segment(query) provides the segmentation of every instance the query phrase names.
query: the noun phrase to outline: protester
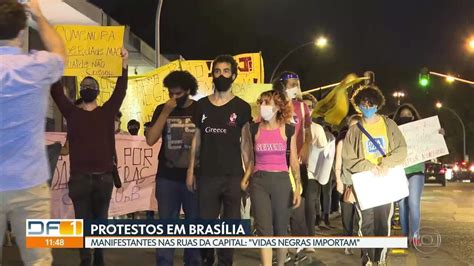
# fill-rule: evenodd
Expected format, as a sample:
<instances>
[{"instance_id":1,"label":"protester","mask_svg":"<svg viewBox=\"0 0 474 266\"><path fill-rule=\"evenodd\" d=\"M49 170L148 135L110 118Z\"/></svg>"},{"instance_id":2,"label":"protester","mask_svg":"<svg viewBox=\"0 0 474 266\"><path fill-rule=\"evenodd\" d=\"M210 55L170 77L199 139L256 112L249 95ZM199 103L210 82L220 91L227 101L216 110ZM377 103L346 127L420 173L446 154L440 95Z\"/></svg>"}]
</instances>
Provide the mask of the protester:
<instances>
[{"instance_id":1,"label":"protester","mask_svg":"<svg viewBox=\"0 0 474 266\"><path fill-rule=\"evenodd\" d=\"M256 230L258 236L286 236L288 232L289 221L292 207L297 209L301 200L300 194L292 192L288 170L290 165L298 192L300 188L299 163L297 158L296 139L294 132L294 126L287 124L292 117L292 106L284 94L277 91L268 91L261 94L257 102L260 108L261 123L251 124L250 129L255 157L254 164L250 164L241 183L242 190L246 192L250 182L250 195ZM262 265L272 265L272 248L261 248L261 259ZM277 249L277 265L284 265L287 252L287 249Z\"/></svg>"},{"instance_id":2,"label":"protester","mask_svg":"<svg viewBox=\"0 0 474 266\"><path fill-rule=\"evenodd\" d=\"M378 88L372 85L362 87L355 91L351 100L354 107L358 112L362 113L363 118L360 127L365 129L373 138L374 142L357 126L350 127L348 131L343 143L342 158L342 163L347 170L349 174L353 174L365 171L372 171L377 175L385 175L389 168L403 164L406 158L407 152L405 140L398 127L394 121L377 113L385 103L384 96ZM359 217L359 236L390 236L390 223L393 212L393 203L387 204L363 210L356 204ZM367 249L362 249L362 264L371 266L373 262L379 265L386 265L387 248L371 248Z\"/></svg>"},{"instance_id":3,"label":"protester","mask_svg":"<svg viewBox=\"0 0 474 266\"><path fill-rule=\"evenodd\" d=\"M319 178L316 174L321 167L318 163L321 154L328 145L328 141L323 127L319 124L313 121L311 125L312 140L307 171L308 171L308 179L305 196L305 209L306 219L309 235L312 236L316 235L315 225L319 226L319 224L321 217L321 208L320 203L321 191L322 185L318 182ZM303 100L307 105L311 114L317 103L316 98L310 94L303 94Z\"/></svg>"},{"instance_id":4,"label":"protester","mask_svg":"<svg viewBox=\"0 0 474 266\"><path fill-rule=\"evenodd\" d=\"M347 126L341 130L339 134L336 139L335 173L336 181L336 189L342 196L347 194L347 198L342 197L340 202L341 206L341 216L344 236L353 236L354 228L354 224L357 219L355 203L355 198L352 192L352 182L351 175L344 170L344 166L342 160L343 142L346 136L348 129L358 123L363 121L359 115L353 115L347 119ZM345 255L352 255L353 253L352 249L348 248L345 248Z\"/></svg>"},{"instance_id":5,"label":"protester","mask_svg":"<svg viewBox=\"0 0 474 266\"><path fill-rule=\"evenodd\" d=\"M144 128L144 132L143 133L145 137L146 138L149 129L152 125L151 121L150 121L148 122L147 122L143 124ZM154 219L155 212L153 211L146 211L146 218L147 220L151 220Z\"/></svg>"},{"instance_id":6,"label":"protester","mask_svg":"<svg viewBox=\"0 0 474 266\"><path fill-rule=\"evenodd\" d=\"M291 123L295 125L295 132L297 140L297 148L298 158L300 162L300 174L302 185L302 189L301 193L303 198L299 208L296 208L293 212L290 220L291 234L294 236L308 236L309 234L306 221L305 212L305 202L304 197L308 178L307 173L307 161L308 163L309 149L312 141L311 126L311 115L307 106L302 100L299 76L295 73L288 71L286 71L281 73L277 79L273 83L273 89L284 93L291 100L293 107L293 116ZM307 259L307 256L300 252L304 249L298 248L296 252L295 261L299 262ZM316 252L312 248L305 250L309 252Z\"/></svg>"},{"instance_id":7,"label":"protester","mask_svg":"<svg viewBox=\"0 0 474 266\"><path fill-rule=\"evenodd\" d=\"M122 53L122 76L117 79L115 90L109 100L99 107L97 103L97 97L100 91L98 82L93 77L85 77L80 84L80 95L84 102L82 109L74 105L65 95L61 83L53 84L51 94L59 109L67 121L67 130L70 153L70 178L68 184L70 197L72 201L76 219L107 219L110 200L114 183L113 173L116 168L114 125L114 119L117 115L126 93L128 76L127 68L128 62L128 52L123 48ZM92 258L91 249L80 249L81 265L90 265ZM104 265L103 249L94 249L93 265Z\"/></svg>"},{"instance_id":8,"label":"protester","mask_svg":"<svg viewBox=\"0 0 474 266\"><path fill-rule=\"evenodd\" d=\"M410 243L416 245L420 245L419 227L420 229L421 212L420 208L421 204L421 197L423 190L425 178L424 173L425 164L423 162L409 167L405 168L405 173L408 179L409 185L409 196L399 201L400 221L403 235L408 237ZM396 111L394 115L394 119L397 124L401 125L421 119L421 117L413 105L409 104L402 104Z\"/></svg>"},{"instance_id":9,"label":"protester","mask_svg":"<svg viewBox=\"0 0 474 266\"><path fill-rule=\"evenodd\" d=\"M137 136L140 129L140 124L137 120L133 119L127 123L127 129L130 135Z\"/></svg>"},{"instance_id":10,"label":"protester","mask_svg":"<svg viewBox=\"0 0 474 266\"><path fill-rule=\"evenodd\" d=\"M66 139L64 145L62 146L60 154L63 156L69 155L69 144L68 137L66 134ZM82 109L84 105L84 102L81 97L74 102L74 105L81 109Z\"/></svg>"},{"instance_id":11,"label":"protester","mask_svg":"<svg viewBox=\"0 0 474 266\"><path fill-rule=\"evenodd\" d=\"M249 122L252 121L250 105L246 102L232 93L231 86L237 76L238 65L234 58L228 55L221 55L214 60L211 67L214 87L214 93L207 97L203 98L197 102L196 111L193 117L193 122L196 126L196 131L194 136L187 177L187 184L189 191L195 191L197 187L200 219L217 219L223 205L223 214L220 218L229 219L240 219L240 206L241 196L240 183L244 173L243 169L249 165L252 154L248 131ZM218 254L218 265L233 265L233 249L219 249ZM212 265L214 261L214 249L202 249L203 265ZM197 154L199 158L199 167L196 172L194 168L198 166L195 158Z\"/></svg>"},{"instance_id":12,"label":"protester","mask_svg":"<svg viewBox=\"0 0 474 266\"><path fill-rule=\"evenodd\" d=\"M332 171L335 153L335 138L326 125L323 129L323 137L326 138L326 144L324 148L313 147L310 154L308 166L308 184L307 193L305 193L305 198L308 197L314 208L306 207L307 211L307 215L306 218L312 221L307 221L308 227L311 226L310 233L316 233L314 227L317 226L321 229L329 230L331 228L329 220L329 216L331 207L332 176L333 171ZM307 216L311 214L311 218Z\"/></svg>"},{"instance_id":13,"label":"protester","mask_svg":"<svg viewBox=\"0 0 474 266\"><path fill-rule=\"evenodd\" d=\"M25 5L20 4L15 0L2 0L0 4L0 85L0 167L1 171L0 180L0 247L3 247L3 236L7 226L7 218L11 223L13 233L16 237L22 260L25 265L51 265L52 261L51 250L46 248L42 249L32 249L26 248L26 219L50 219L50 192L47 181L50 177L50 173L44 135L48 102L48 92L51 84L60 79L63 73L66 56L63 41L43 15L39 6L38 0L33 0ZM31 14L31 18L36 22L38 31L46 51L37 51L29 53L22 52L27 31L27 11Z\"/></svg>"},{"instance_id":14,"label":"protester","mask_svg":"<svg viewBox=\"0 0 474 266\"><path fill-rule=\"evenodd\" d=\"M122 130L121 125L121 120L122 116L123 116L121 112L119 111L114 118L114 133L116 134L125 135L129 135L131 134L127 131Z\"/></svg>"},{"instance_id":15,"label":"protester","mask_svg":"<svg viewBox=\"0 0 474 266\"><path fill-rule=\"evenodd\" d=\"M148 145L153 146L160 138L162 139L160 151L158 158L158 169L156 177L156 197L158 204L158 214L160 219L179 219L181 207L183 208L186 220L198 219L198 204L196 192L186 190L186 176L190 153L193 135L195 131L195 125L191 122L191 118L195 111L196 105L195 101L188 96L195 96L198 87L196 79L187 71L174 71L167 75L163 82L164 86L168 89L170 99L164 104L159 105L155 111L151 122L152 126L147 130L146 139ZM169 248L167 249L158 249L156 255L156 265L173 265L174 249ZM201 265L201 258L199 249L185 249L184 254L184 265Z\"/></svg>"}]
</instances>

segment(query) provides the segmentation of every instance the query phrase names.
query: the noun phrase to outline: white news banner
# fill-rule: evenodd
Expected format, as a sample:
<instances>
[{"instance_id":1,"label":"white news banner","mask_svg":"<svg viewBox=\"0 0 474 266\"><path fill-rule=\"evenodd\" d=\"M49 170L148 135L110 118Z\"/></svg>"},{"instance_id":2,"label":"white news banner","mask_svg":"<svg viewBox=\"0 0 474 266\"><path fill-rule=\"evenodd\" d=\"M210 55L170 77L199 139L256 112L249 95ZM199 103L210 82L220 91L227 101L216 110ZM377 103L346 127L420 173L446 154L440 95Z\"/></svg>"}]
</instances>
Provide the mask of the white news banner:
<instances>
[{"instance_id":1,"label":"white news banner","mask_svg":"<svg viewBox=\"0 0 474 266\"><path fill-rule=\"evenodd\" d=\"M388 170L388 174L385 176L377 176L370 171L362 172L354 174L352 176L353 185L356 193L358 203L361 209L364 210L397 201L408 196L409 195L408 182L403 167L396 167Z\"/></svg>"},{"instance_id":2,"label":"white news banner","mask_svg":"<svg viewBox=\"0 0 474 266\"><path fill-rule=\"evenodd\" d=\"M407 248L407 237L221 237L217 236L207 237L142 237L125 236L121 237L95 237L85 237L85 247L88 248L263 248L267 247L278 248L290 248L294 247L309 248Z\"/></svg>"}]
</instances>

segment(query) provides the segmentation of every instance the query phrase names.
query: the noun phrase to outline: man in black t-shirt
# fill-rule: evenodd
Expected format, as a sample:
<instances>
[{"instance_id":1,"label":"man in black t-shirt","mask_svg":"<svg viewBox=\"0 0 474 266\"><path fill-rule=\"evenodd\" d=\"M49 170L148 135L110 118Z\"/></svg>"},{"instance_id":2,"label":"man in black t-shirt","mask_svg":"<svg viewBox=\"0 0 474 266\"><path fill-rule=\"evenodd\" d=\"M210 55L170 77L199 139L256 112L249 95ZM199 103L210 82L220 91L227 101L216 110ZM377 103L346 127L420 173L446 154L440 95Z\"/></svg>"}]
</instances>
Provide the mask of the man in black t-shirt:
<instances>
[{"instance_id":1,"label":"man in black t-shirt","mask_svg":"<svg viewBox=\"0 0 474 266\"><path fill-rule=\"evenodd\" d=\"M159 105L155 111L151 122L152 126L146 130L146 140L148 145L152 146L161 138L162 140L160 152L158 158L159 161L156 182L156 196L158 203L158 213L160 219L179 219L180 210L182 205L186 219L194 219L198 218L198 204L196 193L187 190L185 181L186 179L186 173L189 161L191 144L195 129L195 125L191 122L191 118L195 111L196 103L188 95L195 95L197 90L197 81L188 71L173 71L163 81L165 87L168 88L170 99L164 104ZM157 249L156 265L173 265L174 249ZM201 265L201 258L199 249L186 249L184 252L184 265Z\"/></svg>"},{"instance_id":2,"label":"man in black t-shirt","mask_svg":"<svg viewBox=\"0 0 474 266\"><path fill-rule=\"evenodd\" d=\"M228 219L240 219L240 202L241 196L240 183L244 173L242 161L247 168L253 154L250 145L250 133L248 127L251 117L251 110L250 105L232 93L231 86L237 75L237 64L233 57L228 55L217 56L212 65L212 70L214 89L213 94L198 101L193 121L196 126L196 132L194 137L186 182L189 190L198 192L199 209L200 219L217 219L223 205L223 214L221 218ZM233 249L219 249L218 254L219 265L232 265L233 259ZM214 261L214 249L202 249L203 265L212 265ZM195 159L197 154L199 159L199 168Z\"/></svg>"}]
</instances>

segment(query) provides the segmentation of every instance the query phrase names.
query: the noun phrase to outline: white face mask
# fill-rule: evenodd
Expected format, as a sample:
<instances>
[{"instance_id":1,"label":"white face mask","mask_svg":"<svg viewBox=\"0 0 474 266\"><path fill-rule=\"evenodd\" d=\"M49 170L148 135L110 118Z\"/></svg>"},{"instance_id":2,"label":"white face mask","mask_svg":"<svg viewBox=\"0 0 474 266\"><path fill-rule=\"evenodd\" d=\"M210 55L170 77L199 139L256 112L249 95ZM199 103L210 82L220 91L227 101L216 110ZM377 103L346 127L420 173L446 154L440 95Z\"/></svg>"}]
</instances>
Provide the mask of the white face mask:
<instances>
[{"instance_id":1,"label":"white face mask","mask_svg":"<svg viewBox=\"0 0 474 266\"><path fill-rule=\"evenodd\" d=\"M260 108L260 114L263 120L264 119L265 121L269 121L275 116L276 112L277 111L273 111L273 106L269 105L261 105Z\"/></svg>"},{"instance_id":2,"label":"white face mask","mask_svg":"<svg viewBox=\"0 0 474 266\"><path fill-rule=\"evenodd\" d=\"M286 92L289 98L291 99L295 99L299 91L299 88L297 87L292 87L294 88L287 89Z\"/></svg>"}]
</instances>

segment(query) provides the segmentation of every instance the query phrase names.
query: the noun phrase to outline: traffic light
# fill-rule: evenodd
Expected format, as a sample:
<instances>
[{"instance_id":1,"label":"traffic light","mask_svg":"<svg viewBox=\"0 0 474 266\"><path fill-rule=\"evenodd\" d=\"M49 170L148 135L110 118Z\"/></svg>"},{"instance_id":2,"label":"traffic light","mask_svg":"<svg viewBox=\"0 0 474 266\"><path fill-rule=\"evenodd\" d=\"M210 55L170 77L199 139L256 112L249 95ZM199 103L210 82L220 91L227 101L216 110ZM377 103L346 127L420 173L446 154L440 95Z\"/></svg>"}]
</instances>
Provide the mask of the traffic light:
<instances>
[{"instance_id":1,"label":"traffic light","mask_svg":"<svg viewBox=\"0 0 474 266\"><path fill-rule=\"evenodd\" d=\"M419 75L419 79L418 81L420 86L424 88L427 88L430 84L430 76L429 72L427 68L423 68L420 73Z\"/></svg>"}]
</instances>

